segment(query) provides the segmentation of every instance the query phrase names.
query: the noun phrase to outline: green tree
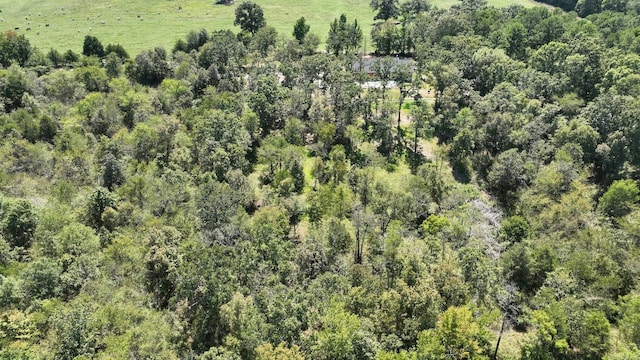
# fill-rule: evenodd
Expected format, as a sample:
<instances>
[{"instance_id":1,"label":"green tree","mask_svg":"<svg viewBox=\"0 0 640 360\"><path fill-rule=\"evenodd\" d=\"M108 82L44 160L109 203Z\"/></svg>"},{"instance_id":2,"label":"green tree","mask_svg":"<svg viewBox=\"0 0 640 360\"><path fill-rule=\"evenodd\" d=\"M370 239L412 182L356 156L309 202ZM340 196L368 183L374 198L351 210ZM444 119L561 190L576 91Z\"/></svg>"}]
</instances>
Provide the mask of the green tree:
<instances>
[{"instance_id":1,"label":"green tree","mask_svg":"<svg viewBox=\"0 0 640 360\"><path fill-rule=\"evenodd\" d=\"M28 77L28 75L21 67L12 64L7 70L0 72L0 98L5 111L8 113L23 106L23 101L24 95L30 92Z\"/></svg>"},{"instance_id":2,"label":"green tree","mask_svg":"<svg viewBox=\"0 0 640 360\"><path fill-rule=\"evenodd\" d=\"M257 51L260 55L264 57L275 47L277 39L278 34L275 28L268 26L263 26L255 33L251 40L251 47Z\"/></svg>"},{"instance_id":3,"label":"green tree","mask_svg":"<svg viewBox=\"0 0 640 360\"><path fill-rule=\"evenodd\" d=\"M324 220L323 222L321 231L326 239L328 247L333 256L344 253L349 249L350 249L353 243L353 239L344 224L334 217L331 217Z\"/></svg>"},{"instance_id":4,"label":"green tree","mask_svg":"<svg viewBox=\"0 0 640 360\"><path fill-rule=\"evenodd\" d=\"M275 348L269 343L265 343L267 344L260 345L256 350L257 355L255 360L304 360L304 357L298 346L294 345L288 348L285 343L281 343Z\"/></svg>"},{"instance_id":5,"label":"green tree","mask_svg":"<svg viewBox=\"0 0 640 360\"><path fill-rule=\"evenodd\" d=\"M471 310L467 307L451 307L444 312L439 319L435 329L431 329L420 333L417 350L417 359L468 359L488 359L483 347L487 341L487 336L482 328L473 318Z\"/></svg>"},{"instance_id":6,"label":"green tree","mask_svg":"<svg viewBox=\"0 0 640 360\"><path fill-rule=\"evenodd\" d=\"M425 12L430 9L430 4L425 0L407 0L400 4L402 14L406 14L417 15Z\"/></svg>"},{"instance_id":7,"label":"green tree","mask_svg":"<svg viewBox=\"0 0 640 360\"><path fill-rule=\"evenodd\" d=\"M624 297L621 304L621 313L622 317L619 324L619 328L623 334L626 340L640 347L640 296L636 294L631 294Z\"/></svg>"},{"instance_id":8,"label":"green tree","mask_svg":"<svg viewBox=\"0 0 640 360\"><path fill-rule=\"evenodd\" d=\"M260 344L264 343L265 337L265 324L262 316L255 305L252 296L246 297L239 293L235 293L229 302L220 307L221 319L229 334L224 339L225 347L231 349L243 359L252 359L256 358L256 350Z\"/></svg>"},{"instance_id":9,"label":"green tree","mask_svg":"<svg viewBox=\"0 0 640 360\"><path fill-rule=\"evenodd\" d=\"M100 58L104 57L106 54L103 45L97 37L89 35L86 35L84 39L83 46L83 55L88 56L96 56Z\"/></svg>"},{"instance_id":10,"label":"green tree","mask_svg":"<svg viewBox=\"0 0 640 360\"><path fill-rule=\"evenodd\" d=\"M51 328L56 334L53 345L54 356L59 359L70 360L82 356L90 357L96 353L98 344L98 331L92 323L92 316L95 310L91 304L81 303L76 303L72 306L66 307L62 307L51 317Z\"/></svg>"},{"instance_id":11,"label":"green tree","mask_svg":"<svg viewBox=\"0 0 640 360\"><path fill-rule=\"evenodd\" d=\"M104 92L108 90L108 78L104 70L96 66L89 66L78 69L76 72L76 78L79 82L83 83L85 87L88 92Z\"/></svg>"},{"instance_id":12,"label":"green tree","mask_svg":"<svg viewBox=\"0 0 640 360\"><path fill-rule=\"evenodd\" d=\"M233 255L231 247L221 246L214 244L210 246L198 241L189 241L181 245L178 257L178 264L176 274L176 284L175 301L183 310L178 315L185 325L181 338L185 341L189 341L191 349L198 353L203 353L213 347L222 345L225 337L230 330L222 320L220 308L223 304L228 303L238 287L236 276L241 273L234 270L237 266L252 261L248 257L241 260ZM256 313L250 310L247 315L233 313L235 304L242 305L248 303L245 297L243 301L233 302L227 305L229 318L225 323L231 325L236 325L239 330L238 334L242 334L243 329L251 330L249 334L253 333L253 325L240 321Z\"/></svg>"},{"instance_id":13,"label":"green tree","mask_svg":"<svg viewBox=\"0 0 640 360\"><path fill-rule=\"evenodd\" d=\"M518 60L524 60L526 56L526 52L527 30L521 22L517 21L513 21L506 24L503 31L503 45L507 54L512 58Z\"/></svg>"},{"instance_id":14,"label":"green tree","mask_svg":"<svg viewBox=\"0 0 640 360\"><path fill-rule=\"evenodd\" d=\"M530 232L530 228L529 224L526 219L521 216L516 215L504 219L501 225L499 232L499 237L504 240L509 242L511 244L520 242L528 237Z\"/></svg>"},{"instance_id":15,"label":"green tree","mask_svg":"<svg viewBox=\"0 0 640 360\"><path fill-rule=\"evenodd\" d=\"M11 251L10 244L6 241L2 235L0 235L0 267L4 267L8 265L11 261L13 257L11 253ZM4 306L2 302L0 302L0 306Z\"/></svg>"},{"instance_id":16,"label":"green tree","mask_svg":"<svg viewBox=\"0 0 640 360\"><path fill-rule=\"evenodd\" d=\"M145 51L137 55L134 61L129 63L128 64L125 71L128 77L142 84L154 86L158 85L167 77L171 74L171 69L167 60L167 54L163 47L157 47L152 50Z\"/></svg>"},{"instance_id":17,"label":"green tree","mask_svg":"<svg viewBox=\"0 0 640 360\"><path fill-rule=\"evenodd\" d=\"M240 78L242 71L243 59L246 53L245 45L229 30L220 30L211 33L209 41L202 46L199 51L197 60L199 65L206 70L206 76L201 80L205 84L200 88L204 89L207 84L216 86L219 91L232 91L237 92L241 88L242 82Z\"/></svg>"},{"instance_id":18,"label":"green tree","mask_svg":"<svg viewBox=\"0 0 640 360\"><path fill-rule=\"evenodd\" d=\"M57 50L53 48L52 47L48 53L47 52L47 57L51 63L53 67L58 68L62 66L64 62L64 59L62 54Z\"/></svg>"},{"instance_id":19,"label":"green tree","mask_svg":"<svg viewBox=\"0 0 640 360\"><path fill-rule=\"evenodd\" d=\"M535 293L543 284L548 275L556 266L557 262L556 257L551 248L547 246L541 245L531 249L526 242L521 242L511 246L504 254L502 258L504 273L520 290L529 295Z\"/></svg>"},{"instance_id":20,"label":"green tree","mask_svg":"<svg viewBox=\"0 0 640 360\"><path fill-rule=\"evenodd\" d=\"M86 209L87 223L96 229L100 229L103 225L102 214L109 208L116 209L117 198L116 195L112 193L107 189L102 187L97 187L91 194L88 200Z\"/></svg>"},{"instance_id":21,"label":"green tree","mask_svg":"<svg viewBox=\"0 0 640 360\"><path fill-rule=\"evenodd\" d=\"M114 52L110 52L105 58L105 72L109 79L118 78L122 73L122 59Z\"/></svg>"},{"instance_id":22,"label":"green tree","mask_svg":"<svg viewBox=\"0 0 640 360\"><path fill-rule=\"evenodd\" d=\"M228 183L211 180L206 183L201 185L198 191L196 202L201 225L202 236L206 242L218 242L224 244L233 244L238 236L236 225L233 224L234 217L243 206L248 208L253 205L253 199L252 190L243 186L236 189L232 188Z\"/></svg>"},{"instance_id":23,"label":"green tree","mask_svg":"<svg viewBox=\"0 0 640 360\"><path fill-rule=\"evenodd\" d=\"M105 48L105 55L109 55L109 54L113 53L119 57L120 59L124 61L124 60L129 59L129 55L123 46L119 44L108 44Z\"/></svg>"},{"instance_id":24,"label":"green tree","mask_svg":"<svg viewBox=\"0 0 640 360\"><path fill-rule=\"evenodd\" d=\"M121 114L116 98L100 93L89 93L86 97L77 103L74 109L81 120L82 124L86 131L96 136L112 136L121 126L120 118Z\"/></svg>"},{"instance_id":25,"label":"green tree","mask_svg":"<svg viewBox=\"0 0 640 360\"><path fill-rule=\"evenodd\" d=\"M306 22L306 18L302 17L301 18L297 20L294 26L293 35L300 44L304 43L305 39L306 36L310 29L310 24L309 26Z\"/></svg>"},{"instance_id":26,"label":"green tree","mask_svg":"<svg viewBox=\"0 0 640 360\"><path fill-rule=\"evenodd\" d=\"M209 39L209 35L206 29L203 28L198 31L191 31L187 34L186 41L186 47L184 50L188 53L193 50L197 50L206 43Z\"/></svg>"},{"instance_id":27,"label":"green tree","mask_svg":"<svg viewBox=\"0 0 640 360\"><path fill-rule=\"evenodd\" d=\"M451 261L447 262L442 262L435 265L432 274L435 285L442 299L443 308L462 306L468 302L470 297L468 284L464 280L464 276L456 261Z\"/></svg>"},{"instance_id":28,"label":"green tree","mask_svg":"<svg viewBox=\"0 0 640 360\"><path fill-rule=\"evenodd\" d=\"M382 22L375 25L371 32L371 37L376 47L376 53L383 55L399 54L402 50L402 42L400 29L398 28L393 20L388 20L383 22Z\"/></svg>"},{"instance_id":29,"label":"green tree","mask_svg":"<svg viewBox=\"0 0 640 360\"><path fill-rule=\"evenodd\" d=\"M30 263L21 274L22 282L22 288L27 300L45 299L61 295L61 279L60 281L61 270L59 265L55 261L45 257L41 257Z\"/></svg>"},{"instance_id":30,"label":"green tree","mask_svg":"<svg viewBox=\"0 0 640 360\"><path fill-rule=\"evenodd\" d=\"M231 169L247 170L248 164L246 156L250 143L250 137L241 120L237 115L218 110L205 111L194 119L192 131L193 151L196 161L202 172L212 172L218 180L223 180Z\"/></svg>"},{"instance_id":31,"label":"green tree","mask_svg":"<svg viewBox=\"0 0 640 360\"><path fill-rule=\"evenodd\" d=\"M359 336L359 331L361 324L358 316L349 312L339 303L332 302L322 319L322 329L318 332L316 341L313 347L313 357L319 359L332 359L336 360L357 359L357 352L356 343Z\"/></svg>"},{"instance_id":32,"label":"green tree","mask_svg":"<svg viewBox=\"0 0 640 360\"><path fill-rule=\"evenodd\" d=\"M70 49L66 51L63 56L65 62L71 64L78 62L79 59L79 55L71 50L72 49Z\"/></svg>"},{"instance_id":33,"label":"green tree","mask_svg":"<svg viewBox=\"0 0 640 360\"><path fill-rule=\"evenodd\" d=\"M22 67L26 66L34 50L31 46L25 35L18 35L18 33L12 30L8 30L0 35L0 63L4 68L8 67L12 64L16 64Z\"/></svg>"},{"instance_id":34,"label":"green tree","mask_svg":"<svg viewBox=\"0 0 640 360\"><path fill-rule=\"evenodd\" d=\"M599 13L601 10L602 0L578 0L575 7L575 11L582 17L586 17L592 14Z\"/></svg>"},{"instance_id":35,"label":"green tree","mask_svg":"<svg viewBox=\"0 0 640 360\"><path fill-rule=\"evenodd\" d=\"M60 278L61 291L66 298L70 298L78 294L84 285L89 281L95 279L99 276L98 261L97 257L100 251L100 240L93 229L78 223L74 223L64 227L55 237L56 245L56 254L61 269Z\"/></svg>"},{"instance_id":36,"label":"green tree","mask_svg":"<svg viewBox=\"0 0 640 360\"><path fill-rule=\"evenodd\" d=\"M254 112L260 117L260 125L263 136L268 134L273 130L281 128L283 124L283 116L282 112L284 95L283 90L279 85L277 79L273 75L261 76L257 79L256 91L249 95L249 105Z\"/></svg>"},{"instance_id":37,"label":"green tree","mask_svg":"<svg viewBox=\"0 0 640 360\"><path fill-rule=\"evenodd\" d=\"M513 204L518 191L527 183L527 179L525 171L525 164L521 154L515 149L510 149L500 154L495 161L492 166L487 177L489 187L503 204L508 205Z\"/></svg>"},{"instance_id":38,"label":"green tree","mask_svg":"<svg viewBox=\"0 0 640 360\"><path fill-rule=\"evenodd\" d=\"M571 346L579 351L580 357L584 359L601 359L609 350L611 346L610 341L610 324L605 315L602 311L594 310L588 310L582 314L576 328L572 330L569 339Z\"/></svg>"},{"instance_id":39,"label":"green tree","mask_svg":"<svg viewBox=\"0 0 640 360\"><path fill-rule=\"evenodd\" d=\"M635 181L630 179L614 181L608 189L599 200L599 204L598 207L602 212L611 217L618 218L629 214L635 207L640 197L640 191Z\"/></svg>"},{"instance_id":40,"label":"green tree","mask_svg":"<svg viewBox=\"0 0 640 360\"><path fill-rule=\"evenodd\" d=\"M378 11L373 20L386 20L394 18L399 15L399 11L398 0L371 0L370 6L374 11Z\"/></svg>"},{"instance_id":41,"label":"green tree","mask_svg":"<svg viewBox=\"0 0 640 360\"><path fill-rule=\"evenodd\" d=\"M250 1L245 1L237 7L235 11L235 15L234 26L240 26L242 30L250 32L251 34L255 34L258 30L266 25L262 8L258 5Z\"/></svg>"},{"instance_id":42,"label":"green tree","mask_svg":"<svg viewBox=\"0 0 640 360\"><path fill-rule=\"evenodd\" d=\"M145 276L145 283L147 290L153 294L155 305L160 309L168 307L169 300L173 295L175 290L178 250L178 246L181 239L181 235L175 228L166 226L159 229L154 229L150 231L148 238L148 250L145 256L146 269Z\"/></svg>"},{"instance_id":43,"label":"green tree","mask_svg":"<svg viewBox=\"0 0 640 360\"><path fill-rule=\"evenodd\" d=\"M5 204L0 204L0 213L2 232L4 236L12 247L19 247L28 248L31 244L38 222L37 216L32 204L28 200L21 199ZM2 209L5 205L7 209Z\"/></svg>"},{"instance_id":44,"label":"green tree","mask_svg":"<svg viewBox=\"0 0 640 360\"><path fill-rule=\"evenodd\" d=\"M124 173L122 166L112 153L107 153L102 161L102 185L108 189L109 191L113 191L115 187L123 184L125 180Z\"/></svg>"},{"instance_id":45,"label":"green tree","mask_svg":"<svg viewBox=\"0 0 640 360\"><path fill-rule=\"evenodd\" d=\"M338 18L337 18L330 24L330 28L327 40L327 51L335 55L342 54L347 54L358 48L359 45L362 38L362 31L356 20L351 24L347 22L347 18L345 14L343 14Z\"/></svg>"},{"instance_id":46,"label":"green tree","mask_svg":"<svg viewBox=\"0 0 640 360\"><path fill-rule=\"evenodd\" d=\"M293 179L294 185L294 190L299 193L303 191L305 183L305 177L304 170L302 166L299 161L295 160L290 162L289 170L288 170L290 174Z\"/></svg>"},{"instance_id":47,"label":"green tree","mask_svg":"<svg viewBox=\"0 0 640 360\"><path fill-rule=\"evenodd\" d=\"M531 315L531 323L536 331L536 336L528 341L521 349L522 359L533 360L541 360L563 358L569 349L567 340L557 333L558 331L552 317L548 313L543 310L534 310Z\"/></svg>"}]
</instances>

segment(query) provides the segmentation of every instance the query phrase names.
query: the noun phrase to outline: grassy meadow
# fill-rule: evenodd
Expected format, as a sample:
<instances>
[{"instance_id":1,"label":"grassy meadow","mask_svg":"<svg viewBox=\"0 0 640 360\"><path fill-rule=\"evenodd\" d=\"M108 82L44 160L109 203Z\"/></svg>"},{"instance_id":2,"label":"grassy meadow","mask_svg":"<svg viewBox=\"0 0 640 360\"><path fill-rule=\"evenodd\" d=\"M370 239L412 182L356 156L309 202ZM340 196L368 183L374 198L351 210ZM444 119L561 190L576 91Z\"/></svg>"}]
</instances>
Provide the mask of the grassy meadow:
<instances>
[{"instance_id":1,"label":"grassy meadow","mask_svg":"<svg viewBox=\"0 0 640 360\"><path fill-rule=\"evenodd\" d=\"M236 5L215 5L215 0L109 0L105 1L73 0L45 1L39 0L0 0L0 27L2 31L18 28L18 32L26 35L33 45L44 51L53 48L63 51L70 49L80 52L85 35L90 34L96 36L105 44L118 43L124 46L132 56L143 50L161 45L168 49L172 48L176 40L185 36L188 31L203 28L210 30L227 29L240 30L233 26L235 6L242 0L236 0ZM365 36L369 34L373 20L373 13L369 7L370 0L253 0L263 8L268 25L274 26L282 37L290 38L295 21L303 15L312 29L324 41L331 21L344 12L350 20L356 18L362 26ZM514 3L533 7L536 3L531 0L489 0L489 5L504 6ZM431 3L441 7L449 7L458 0L436 0Z\"/></svg>"}]
</instances>

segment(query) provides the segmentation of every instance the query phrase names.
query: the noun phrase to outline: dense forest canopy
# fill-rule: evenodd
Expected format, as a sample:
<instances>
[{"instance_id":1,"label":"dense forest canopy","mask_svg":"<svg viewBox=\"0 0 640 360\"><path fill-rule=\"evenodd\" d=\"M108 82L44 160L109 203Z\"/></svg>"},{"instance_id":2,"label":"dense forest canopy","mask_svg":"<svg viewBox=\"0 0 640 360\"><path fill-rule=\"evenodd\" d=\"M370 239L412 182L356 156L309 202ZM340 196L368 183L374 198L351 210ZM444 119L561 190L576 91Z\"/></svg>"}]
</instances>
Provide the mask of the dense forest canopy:
<instances>
[{"instance_id":1,"label":"dense forest canopy","mask_svg":"<svg viewBox=\"0 0 640 360\"><path fill-rule=\"evenodd\" d=\"M640 355L640 188L640 99L640 23L635 2L580 1L574 6L595 6L597 11L564 13L561 9L487 6L482 0L465 0L445 11L422 0L373 0L375 56L366 55L359 21L344 15L331 21L325 49L304 17L291 24L291 34L278 34L257 4L246 2L235 13L241 32L192 30L171 49L155 47L137 54L88 34L82 52L35 49L24 35L11 30L0 34L0 359L490 359L637 359Z\"/></svg>"}]
</instances>

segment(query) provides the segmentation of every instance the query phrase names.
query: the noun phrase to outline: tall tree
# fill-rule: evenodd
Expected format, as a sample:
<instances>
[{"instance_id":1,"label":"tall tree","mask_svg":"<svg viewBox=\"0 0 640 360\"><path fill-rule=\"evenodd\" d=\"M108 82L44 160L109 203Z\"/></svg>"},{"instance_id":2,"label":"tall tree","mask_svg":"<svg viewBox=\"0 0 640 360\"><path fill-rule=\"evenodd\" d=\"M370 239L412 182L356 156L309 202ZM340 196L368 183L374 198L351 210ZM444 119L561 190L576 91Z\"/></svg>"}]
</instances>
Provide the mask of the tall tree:
<instances>
[{"instance_id":1,"label":"tall tree","mask_svg":"<svg viewBox=\"0 0 640 360\"><path fill-rule=\"evenodd\" d=\"M104 48L102 44L96 36L87 35L84 40L83 47L83 55L88 56L96 56L101 58L105 56L105 52Z\"/></svg>"},{"instance_id":2,"label":"tall tree","mask_svg":"<svg viewBox=\"0 0 640 360\"><path fill-rule=\"evenodd\" d=\"M143 52L137 55L134 62L128 64L126 68L126 73L128 77L142 84L154 86L160 84L164 79L170 75L172 70L169 66L165 49L161 47L157 47L154 49Z\"/></svg>"},{"instance_id":3,"label":"tall tree","mask_svg":"<svg viewBox=\"0 0 640 360\"><path fill-rule=\"evenodd\" d=\"M362 38L362 31L356 19L352 24L347 23L347 18L345 14L343 14L338 18L337 18L331 23L327 41L327 51L336 55L347 53L356 49L359 45Z\"/></svg>"},{"instance_id":4,"label":"tall tree","mask_svg":"<svg viewBox=\"0 0 640 360\"><path fill-rule=\"evenodd\" d=\"M303 17L299 18L294 26L294 28L293 35L300 44L304 43L305 38L310 29L310 25L306 24L306 19Z\"/></svg>"},{"instance_id":5,"label":"tall tree","mask_svg":"<svg viewBox=\"0 0 640 360\"><path fill-rule=\"evenodd\" d=\"M242 30L250 32L251 34L255 34L260 28L266 25L262 8L258 5L250 1L245 1L236 8L235 15L234 26L240 26Z\"/></svg>"},{"instance_id":6,"label":"tall tree","mask_svg":"<svg viewBox=\"0 0 640 360\"><path fill-rule=\"evenodd\" d=\"M1 209L5 204L0 204L0 225L3 234L6 238L11 246L17 246L26 248L30 246L33 237L37 226L37 217L32 205L29 201L21 199L8 204L5 209Z\"/></svg>"},{"instance_id":7,"label":"tall tree","mask_svg":"<svg viewBox=\"0 0 640 360\"><path fill-rule=\"evenodd\" d=\"M30 57L33 52L33 50L27 38L23 35L18 35L14 30L10 30L0 35L0 63L3 67L7 67L13 63L16 63L21 66L25 66Z\"/></svg>"},{"instance_id":8,"label":"tall tree","mask_svg":"<svg viewBox=\"0 0 640 360\"><path fill-rule=\"evenodd\" d=\"M373 20L385 20L397 17L399 13L398 0L371 0L370 6L374 11L378 11Z\"/></svg>"}]
</instances>

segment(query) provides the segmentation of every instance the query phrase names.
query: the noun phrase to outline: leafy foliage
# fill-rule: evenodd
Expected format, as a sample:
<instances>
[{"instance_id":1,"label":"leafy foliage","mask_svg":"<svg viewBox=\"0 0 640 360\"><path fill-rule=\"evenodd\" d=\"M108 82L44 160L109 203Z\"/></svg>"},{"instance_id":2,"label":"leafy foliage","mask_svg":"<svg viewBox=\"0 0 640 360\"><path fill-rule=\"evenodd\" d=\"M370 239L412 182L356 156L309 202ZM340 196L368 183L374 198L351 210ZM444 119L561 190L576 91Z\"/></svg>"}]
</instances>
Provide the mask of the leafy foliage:
<instances>
[{"instance_id":1,"label":"leafy foliage","mask_svg":"<svg viewBox=\"0 0 640 360\"><path fill-rule=\"evenodd\" d=\"M104 47L89 35L84 55L52 49L45 55L14 31L0 37L0 266L0 357L19 358L312 359L609 359L638 358L638 300L640 236L638 126L640 64L635 2L585 1L566 5L587 19L545 8L491 8L482 1L466 0L447 9L433 8L421 0L371 2L378 14L372 35L375 53L357 60L362 38L359 22L343 15L331 22L326 53L314 53L320 41L303 17L294 25L294 39L280 38L254 3L237 5L242 32L191 30L169 53L158 46L131 57L117 43Z\"/></svg>"},{"instance_id":2,"label":"leafy foliage","mask_svg":"<svg viewBox=\"0 0 640 360\"><path fill-rule=\"evenodd\" d=\"M264 27L266 23L264 17L262 8L258 5L250 1L245 1L236 8L235 15L234 26L240 26L242 30L255 34L260 28Z\"/></svg>"}]
</instances>

